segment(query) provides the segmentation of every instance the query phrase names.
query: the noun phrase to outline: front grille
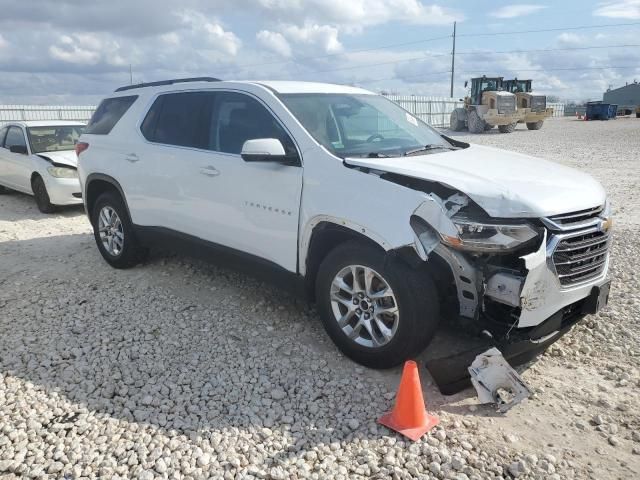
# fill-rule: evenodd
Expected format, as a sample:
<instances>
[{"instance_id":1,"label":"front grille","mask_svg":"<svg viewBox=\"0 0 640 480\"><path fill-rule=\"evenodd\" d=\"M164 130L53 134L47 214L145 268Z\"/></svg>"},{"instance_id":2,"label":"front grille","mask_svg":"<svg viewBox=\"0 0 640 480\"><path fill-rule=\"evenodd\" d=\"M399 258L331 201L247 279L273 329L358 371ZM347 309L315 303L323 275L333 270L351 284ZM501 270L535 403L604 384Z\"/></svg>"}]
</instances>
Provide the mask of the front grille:
<instances>
[{"instance_id":1,"label":"front grille","mask_svg":"<svg viewBox=\"0 0 640 480\"><path fill-rule=\"evenodd\" d=\"M592 208L569 213L556 215L548 217L549 220L558 225L566 228L575 225L581 224L587 221L595 219L600 215L604 208L604 206L598 206Z\"/></svg>"},{"instance_id":2,"label":"front grille","mask_svg":"<svg viewBox=\"0 0 640 480\"><path fill-rule=\"evenodd\" d=\"M515 107L515 96L498 96L497 101L497 105L498 113L501 114L514 113L516 108Z\"/></svg>"},{"instance_id":3,"label":"front grille","mask_svg":"<svg viewBox=\"0 0 640 480\"><path fill-rule=\"evenodd\" d=\"M600 276L605 269L609 244L609 233L600 231L579 234L565 238L559 241L553 253L553 262L561 285L570 286Z\"/></svg>"}]
</instances>

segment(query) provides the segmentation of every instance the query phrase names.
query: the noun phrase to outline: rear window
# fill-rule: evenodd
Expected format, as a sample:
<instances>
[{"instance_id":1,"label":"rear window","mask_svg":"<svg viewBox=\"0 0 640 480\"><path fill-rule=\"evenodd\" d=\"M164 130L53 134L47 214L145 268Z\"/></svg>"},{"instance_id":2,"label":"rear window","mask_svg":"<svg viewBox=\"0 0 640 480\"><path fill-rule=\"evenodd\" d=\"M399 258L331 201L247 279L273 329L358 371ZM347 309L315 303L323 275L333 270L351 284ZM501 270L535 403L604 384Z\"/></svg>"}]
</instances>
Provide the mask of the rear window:
<instances>
[{"instance_id":1,"label":"rear window","mask_svg":"<svg viewBox=\"0 0 640 480\"><path fill-rule=\"evenodd\" d=\"M208 139L211 121L211 112L213 105L214 94L210 92L184 92L166 94L159 96L150 109L141 126L141 130L145 138L150 141L164 144L191 147L204 149L208 148Z\"/></svg>"},{"instance_id":2,"label":"rear window","mask_svg":"<svg viewBox=\"0 0 640 480\"><path fill-rule=\"evenodd\" d=\"M129 96L110 98L102 101L94 113L85 131L86 134L108 135L116 124L138 97L137 94L133 96Z\"/></svg>"}]
</instances>

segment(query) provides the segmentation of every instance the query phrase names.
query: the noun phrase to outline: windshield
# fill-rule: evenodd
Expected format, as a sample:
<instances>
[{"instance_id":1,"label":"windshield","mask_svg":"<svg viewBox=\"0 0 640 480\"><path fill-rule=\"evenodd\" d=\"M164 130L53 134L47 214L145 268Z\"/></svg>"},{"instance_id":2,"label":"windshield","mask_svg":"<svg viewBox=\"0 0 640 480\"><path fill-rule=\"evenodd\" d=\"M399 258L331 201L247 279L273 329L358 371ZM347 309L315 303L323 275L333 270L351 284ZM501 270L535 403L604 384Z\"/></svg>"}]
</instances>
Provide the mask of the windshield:
<instances>
[{"instance_id":1,"label":"windshield","mask_svg":"<svg viewBox=\"0 0 640 480\"><path fill-rule=\"evenodd\" d=\"M440 147L447 149L453 148L442 136L428 125L383 96L364 94L308 94L282 94L280 97L292 113L315 139L335 155L340 157L387 156L399 156L411 151L429 146L431 150L436 150Z\"/></svg>"},{"instance_id":2,"label":"windshield","mask_svg":"<svg viewBox=\"0 0 640 480\"><path fill-rule=\"evenodd\" d=\"M81 125L67 125L63 126L54 126L28 127L29 136L33 153L39 153L70 150L74 150L75 144L82 133L85 127Z\"/></svg>"}]
</instances>

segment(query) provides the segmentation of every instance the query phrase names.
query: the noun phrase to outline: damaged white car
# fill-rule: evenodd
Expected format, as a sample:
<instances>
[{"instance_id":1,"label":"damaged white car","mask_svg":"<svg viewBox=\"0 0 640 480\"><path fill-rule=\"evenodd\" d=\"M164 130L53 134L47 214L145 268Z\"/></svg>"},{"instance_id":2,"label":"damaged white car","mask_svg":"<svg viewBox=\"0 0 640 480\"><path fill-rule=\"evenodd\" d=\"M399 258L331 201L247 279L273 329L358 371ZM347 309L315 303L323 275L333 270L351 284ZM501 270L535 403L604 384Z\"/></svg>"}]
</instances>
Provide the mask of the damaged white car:
<instances>
[{"instance_id":1,"label":"damaged white car","mask_svg":"<svg viewBox=\"0 0 640 480\"><path fill-rule=\"evenodd\" d=\"M442 134L382 96L358 88L302 82L235 82L201 78L166 81L121 88L101 104L78 145L80 175L86 209L93 225L98 248L108 263L117 268L132 267L144 257L148 246L172 238L195 245L254 259L295 280L316 300L326 332L346 355L365 366L384 368L398 364L425 349L441 322L451 322L468 332L488 332L495 338L520 344L523 352L546 347L586 314L595 312L607 302L611 211L603 188L589 175L554 163L516 153L459 142Z\"/></svg>"}]
</instances>

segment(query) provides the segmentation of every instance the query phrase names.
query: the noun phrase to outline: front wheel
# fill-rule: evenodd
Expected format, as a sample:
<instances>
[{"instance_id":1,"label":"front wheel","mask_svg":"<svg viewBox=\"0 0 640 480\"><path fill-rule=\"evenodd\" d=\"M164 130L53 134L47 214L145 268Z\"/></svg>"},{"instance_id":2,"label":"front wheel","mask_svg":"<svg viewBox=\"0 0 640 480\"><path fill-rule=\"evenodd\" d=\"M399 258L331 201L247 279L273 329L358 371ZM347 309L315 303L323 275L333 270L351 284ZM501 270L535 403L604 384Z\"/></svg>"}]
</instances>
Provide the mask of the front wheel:
<instances>
[{"instance_id":1,"label":"front wheel","mask_svg":"<svg viewBox=\"0 0 640 480\"><path fill-rule=\"evenodd\" d=\"M101 254L105 261L115 268L130 268L143 260L147 250L140 245L133 230L133 226L121 197L116 192L106 192L99 196L94 206L91 218L96 243Z\"/></svg>"},{"instance_id":2,"label":"front wheel","mask_svg":"<svg viewBox=\"0 0 640 480\"><path fill-rule=\"evenodd\" d=\"M485 127L486 123L479 115L476 110L473 110L468 113L467 121L469 133L481 133L485 131Z\"/></svg>"},{"instance_id":3,"label":"front wheel","mask_svg":"<svg viewBox=\"0 0 640 480\"><path fill-rule=\"evenodd\" d=\"M439 319L439 303L435 286L426 272L414 270L397 259L386 258L386 253L358 242L350 242L334 248L320 265L316 285L316 298L322 322L328 334L340 350L351 359L365 366L375 368L391 368L416 355L429 344L436 330Z\"/></svg>"},{"instance_id":4,"label":"front wheel","mask_svg":"<svg viewBox=\"0 0 640 480\"><path fill-rule=\"evenodd\" d=\"M541 121L533 122L527 122L526 125L529 130L538 130L542 128L543 124L543 120L539 120Z\"/></svg>"},{"instance_id":5,"label":"front wheel","mask_svg":"<svg viewBox=\"0 0 640 480\"><path fill-rule=\"evenodd\" d=\"M513 123L505 125L499 125L498 128L501 134L502 133L511 133L516 129L517 123L518 122L514 123Z\"/></svg>"},{"instance_id":6,"label":"front wheel","mask_svg":"<svg viewBox=\"0 0 640 480\"><path fill-rule=\"evenodd\" d=\"M40 176L35 176L32 182L32 189L37 206L40 212L47 214L53 213L56 211L56 207L50 202L50 198L46 189L44 181Z\"/></svg>"}]
</instances>

